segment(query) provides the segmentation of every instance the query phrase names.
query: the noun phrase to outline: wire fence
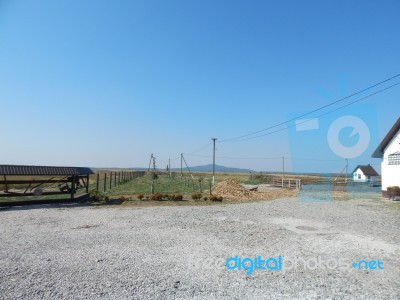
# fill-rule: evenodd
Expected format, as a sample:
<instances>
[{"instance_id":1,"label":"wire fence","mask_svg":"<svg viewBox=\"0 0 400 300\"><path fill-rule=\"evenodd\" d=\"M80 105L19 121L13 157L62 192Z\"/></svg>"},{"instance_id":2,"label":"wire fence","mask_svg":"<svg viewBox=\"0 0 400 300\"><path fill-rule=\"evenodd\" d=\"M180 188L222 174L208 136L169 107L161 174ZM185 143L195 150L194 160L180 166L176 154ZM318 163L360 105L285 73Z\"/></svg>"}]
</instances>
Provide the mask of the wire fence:
<instances>
[{"instance_id":1,"label":"wire fence","mask_svg":"<svg viewBox=\"0 0 400 300\"><path fill-rule=\"evenodd\" d=\"M124 184L137 178L145 175L145 171L111 171L109 172L97 172L95 182L95 190L105 192L110 190L122 184Z\"/></svg>"}]
</instances>

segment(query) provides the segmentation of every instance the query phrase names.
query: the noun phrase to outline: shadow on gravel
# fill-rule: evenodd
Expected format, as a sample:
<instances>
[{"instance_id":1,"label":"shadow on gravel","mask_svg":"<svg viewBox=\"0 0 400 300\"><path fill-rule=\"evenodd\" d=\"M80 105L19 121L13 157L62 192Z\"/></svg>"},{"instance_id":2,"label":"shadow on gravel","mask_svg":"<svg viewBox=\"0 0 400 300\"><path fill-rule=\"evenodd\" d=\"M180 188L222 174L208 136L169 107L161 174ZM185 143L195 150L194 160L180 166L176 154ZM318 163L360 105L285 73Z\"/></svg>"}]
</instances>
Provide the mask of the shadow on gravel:
<instances>
[{"instance_id":1,"label":"shadow on gravel","mask_svg":"<svg viewBox=\"0 0 400 300\"><path fill-rule=\"evenodd\" d=\"M6 211L13 210L23 210L44 209L44 208L49 209L62 209L80 207L87 207L94 206L89 203L70 203L68 204L38 204L19 206L6 206L0 207L0 212L3 211L8 210Z\"/></svg>"}]
</instances>

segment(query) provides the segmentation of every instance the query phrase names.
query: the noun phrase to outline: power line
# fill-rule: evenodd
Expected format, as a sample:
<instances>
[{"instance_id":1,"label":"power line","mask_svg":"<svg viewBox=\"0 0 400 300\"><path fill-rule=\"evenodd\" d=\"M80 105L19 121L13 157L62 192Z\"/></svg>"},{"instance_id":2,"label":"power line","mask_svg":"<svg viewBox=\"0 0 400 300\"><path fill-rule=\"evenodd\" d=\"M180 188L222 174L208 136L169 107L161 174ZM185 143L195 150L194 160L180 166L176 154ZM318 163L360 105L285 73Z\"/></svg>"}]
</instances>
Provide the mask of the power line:
<instances>
[{"instance_id":1,"label":"power line","mask_svg":"<svg viewBox=\"0 0 400 300\"><path fill-rule=\"evenodd\" d=\"M327 115L344 108L349 106L378 94L394 87L400 84L400 82L399 82L392 85L378 91L366 96L332 110L317 116L314 118L320 118ZM239 142L253 139L265 136L282 131L286 130L295 126L309 122L310 120L304 120L303 122L299 122L299 123L282 128L271 132L251 137L234 140L233 139L223 140L220 142ZM310 114L311 113L307 113L307 114L302 115L297 118L292 119L286 122L284 122L269 128L273 128L292 121Z\"/></svg>"},{"instance_id":2,"label":"power line","mask_svg":"<svg viewBox=\"0 0 400 300\"><path fill-rule=\"evenodd\" d=\"M218 156L215 158L221 159L240 160L278 160L282 159L282 156L272 157L232 157L222 156ZM328 162L329 161L335 162L338 161L342 161L342 159L324 159L304 158L296 158L285 156L285 159L294 160L314 161ZM192 156L202 157L206 158L210 158L213 156L209 155L199 155L193 154Z\"/></svg>"},{"instance_id":3,"label":"power line","mask_svg":"<svg viewBox=\"0 0 400 300\"><path fill-rule=\"evenodd\" d=\"M242 139L251 136L255 134L269 130L275 128L293 121L297 119L302 118L311 114L329 107L341 102L354 96L360 94L364 92L380 85L396 78L400 76L400 74L398 74L394 76L377 83L357 92L335 101L320 107L309 112L287 121L276 124L267 128L256 131L250 133L235 137L219 141L224 142L237 140L239 139L240 141L244 140L248 140L246 139ZM260 135L258 136L262 136L264 135ZM395 85L391 86L392 87Z\"/></svg>"},{"instance_id":4,"label":"power line","mask_svg":"<svg viewBox=\"0 0 400 300\"><path fill-rule=\"evenodd\" d=\"M184 154L189 155L196 153L206 148L212 144L212 142L209 142L208 144L199 148L198 149L188 153L184 153Z\"/></svg>"}]
</instances>

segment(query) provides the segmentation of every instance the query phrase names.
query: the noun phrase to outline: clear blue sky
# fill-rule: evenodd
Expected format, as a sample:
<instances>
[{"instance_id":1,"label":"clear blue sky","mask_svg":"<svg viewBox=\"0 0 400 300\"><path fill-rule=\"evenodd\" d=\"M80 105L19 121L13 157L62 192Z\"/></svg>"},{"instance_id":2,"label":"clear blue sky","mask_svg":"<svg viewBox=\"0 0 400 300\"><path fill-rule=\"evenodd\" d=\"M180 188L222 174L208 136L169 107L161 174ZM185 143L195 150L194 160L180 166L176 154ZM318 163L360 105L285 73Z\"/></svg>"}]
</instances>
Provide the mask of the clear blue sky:
<instances>
[{"instance_id":1,"label":"clear blue sky","mask_svg":"<svg viewBox=\"0 0 400 300\"><path fill-rule=\"evenodd\" d=\"M1 135L0 164L60 165L103 167L147 166L151 152L156 156L159 168L164 168L170 157L174 168L180 165L179 155L183 152L190 165L209 164L212 158L188 154L208 144L213 137L223 140L256 131L288 120L291 116L309 111L400 73L400 1L388 1L121 1L0 1L0 95L1 107L0 130ZM301 139L293 138L289 130L284 130L278 133L236 143L217 143L217 164L263 170L280 170L281 159L248 159L265 157L281 157L313 158L317 154L303 151ZM380 141L399 116L400 85L357 104L375 108L372 119L378 126L372 140ZM335 167L307 162L294 167L288 158L285 164L288 170L330 172ZM352 159L351 165L366 163L379 164L379 160L369 159L369 152L366 158ZM193 154L211 156L213 147L209 146ZM318 153L320 159L332 159L332 153ZM247 159L228 159L220 157L238 157ZM336 167L340 169L344 163L338 162ZM320 134L315 141L318 146Z\"/></svg>"}]
</instances>

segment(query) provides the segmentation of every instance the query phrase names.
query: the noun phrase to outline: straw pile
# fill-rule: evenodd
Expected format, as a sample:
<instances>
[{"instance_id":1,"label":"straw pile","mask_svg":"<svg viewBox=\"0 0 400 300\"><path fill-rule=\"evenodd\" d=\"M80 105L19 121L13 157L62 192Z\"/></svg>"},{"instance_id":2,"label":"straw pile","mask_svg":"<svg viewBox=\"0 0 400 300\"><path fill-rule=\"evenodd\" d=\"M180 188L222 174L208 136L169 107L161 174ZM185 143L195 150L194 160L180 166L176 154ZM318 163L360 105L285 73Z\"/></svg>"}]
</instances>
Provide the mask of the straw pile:
<instances>
[{"instance_id":1,"label":"straw pile","mask_svg":"<svg viewBox=\"0 0 400 300\"><path fill-rule=\"evenodd\" d=\"M215 185L212 191L213 194L221 196L225 198L240 199L250 199L252 195L250 194L255 193L246 189L239 184L234 180L226 180L228 181L223 181Z\"/></svg>"},{"instance_id":2,"label":"straw pile","mask_svg":"<svg viewBox=\"0 0 400 300\"><path fill-rule=\"evenodd\" d=\"M297 195L297 191L284 189L274 188L266 192L250 191L240 185L237 181L233 180L226 180L228 181L223 181L215 185L212 191L213 194L221 196L226 199L245 200L268 200L287 197L291 197Z\"/></svg>"}]
</instances>

